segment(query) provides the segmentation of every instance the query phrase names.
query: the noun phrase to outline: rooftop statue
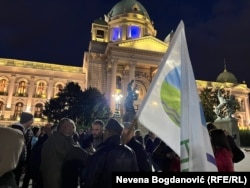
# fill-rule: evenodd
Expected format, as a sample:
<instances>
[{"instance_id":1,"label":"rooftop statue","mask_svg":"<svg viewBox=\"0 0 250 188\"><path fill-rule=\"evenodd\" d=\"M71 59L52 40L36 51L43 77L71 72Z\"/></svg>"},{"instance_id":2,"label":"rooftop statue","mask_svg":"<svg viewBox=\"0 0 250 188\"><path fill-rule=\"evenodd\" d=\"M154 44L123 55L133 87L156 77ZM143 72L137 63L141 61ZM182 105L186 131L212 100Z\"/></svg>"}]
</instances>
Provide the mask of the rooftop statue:
<instances>
[{"instance_id":1,"label":"rooftop statue","mask_svg":"<svg viewBox=\"0 0 250 188\"><path fill-rule=\"evenodd\" d=\"M214 111L216 114L218 118L232 118L232 115L235 111L237 107L235 106L237 102L234 95L229 95L226 99L226 97L222 95L221 91L219 88L217 95L219 103L215 108Z\"/></svg>"}]
</instances>

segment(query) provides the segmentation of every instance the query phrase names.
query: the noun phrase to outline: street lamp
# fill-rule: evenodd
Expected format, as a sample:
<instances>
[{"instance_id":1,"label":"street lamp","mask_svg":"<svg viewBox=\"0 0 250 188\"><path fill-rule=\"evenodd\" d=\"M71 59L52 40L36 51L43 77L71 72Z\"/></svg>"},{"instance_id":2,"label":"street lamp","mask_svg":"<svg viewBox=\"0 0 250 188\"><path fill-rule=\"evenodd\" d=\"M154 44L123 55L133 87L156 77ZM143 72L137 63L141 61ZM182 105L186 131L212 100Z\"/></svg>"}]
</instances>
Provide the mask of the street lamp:
<instances>
[{"instance_id":1,"label":"street lamp","mask_svg":"<svg viewBox=\"0 0 250 188\"><path fill-rule=\"evenodd\" d=\"M123 97L124 96L119 93L117 93L111 96L114 98L115 102L115 111L114 116L117 117L118 115L118 117L122 114L120 112L121 100Z\"/></svg>"}]
</instances>

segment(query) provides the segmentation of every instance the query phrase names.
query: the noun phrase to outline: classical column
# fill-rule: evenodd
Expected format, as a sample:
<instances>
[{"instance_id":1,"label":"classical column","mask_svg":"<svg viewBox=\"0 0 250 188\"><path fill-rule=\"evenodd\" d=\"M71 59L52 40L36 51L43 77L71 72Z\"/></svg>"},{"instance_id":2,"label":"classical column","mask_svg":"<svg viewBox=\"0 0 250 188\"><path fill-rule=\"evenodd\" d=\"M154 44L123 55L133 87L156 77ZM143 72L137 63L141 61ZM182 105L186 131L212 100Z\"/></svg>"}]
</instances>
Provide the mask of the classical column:
<instances>
[{"instance_id":1,"label":"classical column","mask_svg":"<svg viewBox=\"0 0 250 188\"><path fill-rule=\"evenodd\" d=\"M52 98L53 96L53 91L54 93L53 88L53 78L49 78L49 80L47 88L48 88L47 91L47 98L48 100Z\"/></svg>"},{"instance_id":2,"label":"classical column","mask_svg":"<svg viewBox=\"0 0 250 188\"><path fill-rule=\"evenodd\" d=\"M32 76L29 83L28 98L27 102L26 111L33 113L32 112L32 101L35 84L34 86L34 76Z\"/></svg>"},{"instance_id":3,"label":"classical column","mask_svg":"<svg viewBox=\"0 0 250 188\"><path fill-rule=\"evenodd\" d=\"M129 74L129 83L131 80L135 80L135 70L136 62L134 61L130 61Z\"/></svg>"},{"instance_id":4,"label":"classical column","mask_svg":"<svg viewBox=\"0 0 250 188\"><path fill-rule=\"evenodd\" d=\"M110 107L112 112L114 113L115 111L115 99L113 99L112 95L116 94L116 79L117 65L117 61L116 59L112 59L111 62L111 85L110 100Z\"/></svg>"},{"instance_id":5,"label":"classical column","mask_svg":"<svg viewBox=\"0 0 250 188\"><path fill-rule=\"evenodd\" d=\"M111 87L111 72L112 74L111 69L111 63L108 63L107 70L106 68L107 74L107 84L106 82L107 86L107 89L105 93L105 96L108 101L108 102L110 106L110 96L112 96Z\"/></svg>"},{"instance_id":6,"label":"classical column","mask_svg":"<svg viewBox=\"0 0 250 188\"><path fill-rule=\"evenodd\" d=\"M14 92L15 83L16 75L11 75L9 87L8 92L8 97L6 107L8 109L12 108L11 107L12 100Z\"/></svg>"},{"instance_id":7,"label":"classical column","mask_svg":"<svg viewBox=\"0 0 250 188\"><path fill-rule=\"evenodd\" d=\"M245 105L244 103L245 107L245 110L246 114L245 112L246 116L246 119L244 123L244 124L248 125L250 121L249 112L249 99L248 95L245 95L244 100Z\"/></svg>"}]
</instances>

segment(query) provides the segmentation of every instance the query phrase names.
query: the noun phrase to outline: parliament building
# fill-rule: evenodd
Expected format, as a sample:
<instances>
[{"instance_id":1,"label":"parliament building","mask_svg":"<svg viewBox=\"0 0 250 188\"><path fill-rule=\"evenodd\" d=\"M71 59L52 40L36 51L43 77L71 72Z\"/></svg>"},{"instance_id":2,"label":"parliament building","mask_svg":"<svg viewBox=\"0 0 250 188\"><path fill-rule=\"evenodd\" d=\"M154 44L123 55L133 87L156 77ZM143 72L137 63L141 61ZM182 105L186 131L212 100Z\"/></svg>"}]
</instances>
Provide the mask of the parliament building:
<instances>
[{"instance_id":1,"label":"parliament building","mask_svg":"<svg viewBox=\"0 0 250 188\"><path fill-rule=\"evenodd\" d=\"M44 125L47 119L42 116L42 112L45 102L51 98L56 96L60 88L63 88L68 81L78 82L83 90L89 87L95 87L105 94L113 113L117 113L122 116L124 113L124 101L127 94L127 85L132 79L138 93L138 99L134 103L134 108L138 110L143 99L156 72L164 54L168 49L173 33L171 30L163 41L156 37L157 31L147 11L141 3L135 0L120 0L103 18L99 18L93 21L91 29L91 38L88 51L84 52L82 67L70 66L14 59L10 59L0 58L0 125L7 125L17 121L21 112L26 111L33 113L35 118L34 124ZM245 83L239 83L233 73L227 71L226 66L220 75L213 81L208 81L196 80L197 90L200 91L205 87L220 88L224 88L237 98L242 108L234 114L238 121L239 127L245 129L249 128L250 121L249 102L249 89Z\"/></svg>"}]
</instances>

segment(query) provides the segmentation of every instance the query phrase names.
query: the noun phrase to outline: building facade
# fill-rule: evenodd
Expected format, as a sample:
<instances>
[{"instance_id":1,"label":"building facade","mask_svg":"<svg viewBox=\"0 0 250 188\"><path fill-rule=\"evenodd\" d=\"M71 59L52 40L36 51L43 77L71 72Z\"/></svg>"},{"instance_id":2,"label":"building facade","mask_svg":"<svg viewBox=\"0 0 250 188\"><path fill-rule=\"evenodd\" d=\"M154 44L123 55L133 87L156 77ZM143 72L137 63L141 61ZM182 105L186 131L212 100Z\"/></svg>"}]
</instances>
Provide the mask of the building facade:
<instances>
[{"instance_id":1,"label":"building facade","mask_svg":"<svg viewBox=\"0 0 250 188\"><path fill-rule=\"evenodd\" d=\"M2 120L14 119L22 111L17 109L20 101L22 104L22 110L29 111L35 114L39 106L52 97L56 95L58 83L63 87L67 81L77 81L82 88L91 87L96 87L105 95L110 105L112 112L121 115L124 113L124 101L127 94L127 86L131 79L135 81L133 85L138 92L138 99L133 103L136 110L139 108L141 102L146 94L150 84L157 70L162 58L169 46L173 32L169 32L164 41L156 38L157 32L151 19L147 11L141 3L135 0L121 0L102 18L97 19L93 21L91 29L91 40L89 44L89 50L83 54L83 67L78 67L55 65L45 63L22 61L22 60L0 59L0 84L6 83L2 93L0 88L0 106L2 103L1 114ZM232 74L225 69L214 82L197 80L197 88L199 92L205 87L224 88L228 89L240 101L241 110L234 116L240 120L240 126L249 126L249 90L245 83L241 84L236 83L235 80L221 79L229 75L237 80ZM18 88L25 84L25 91ZM24 96L18 96L21 91L27 95ZM47 89L39 89L40 87Z\"/></svg>"},{"instance_id":2,"label":"building facade","mask_svg":"<svg viewBox=\"0 0 250 188\"><path fill-rule=\"evenodd\" d=\"M42 112L45 102L51 98L56 96L59 90L64 87L66 83L71 81L79 83L79 84L83 90L87 87L86 69L85 66L81 67L66 66L46 63L28 61L12 59L6 59L0 58L0 125L8 125L19 120L19 116L22 111L31 112L34 116L35 120L34 124L41 125L45 124L47 122L46 117L43 117Z\"/></svg>"}]
</instances>

